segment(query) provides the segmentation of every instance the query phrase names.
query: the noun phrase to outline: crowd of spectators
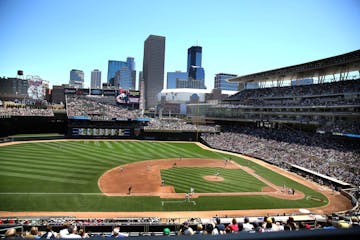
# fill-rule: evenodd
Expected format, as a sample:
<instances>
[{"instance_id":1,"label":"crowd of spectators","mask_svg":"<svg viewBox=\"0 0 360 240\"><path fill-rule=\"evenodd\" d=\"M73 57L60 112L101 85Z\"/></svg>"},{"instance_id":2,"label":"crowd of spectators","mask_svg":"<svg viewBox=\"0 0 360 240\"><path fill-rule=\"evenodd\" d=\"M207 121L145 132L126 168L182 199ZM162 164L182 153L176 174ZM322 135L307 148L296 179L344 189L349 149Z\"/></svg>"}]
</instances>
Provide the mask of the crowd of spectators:
<instances>
[{"instance_id":1,"label":"crowd of spectators","mask_svg":"<svg viewBox=\"0 0 360 240\"><path fill-rule=\"evenodd\" d=\"M151 118L150 121L147 126L144 127L144 130L159 130L180 131L178 132L187 131L209 132L217 132L217 128L216 126L204 125L196 125L192 124L180 119L176 118Z\"/></svg>"},{"instance_id":2,"label":"crowd of spectators","mask_svg":"<svg viewBox=\"0 0 360 240\"><path fill-rule=\"evenodd\" d=\"M50 116L54 116L53 110L52 110L51 106L48 105L46 101L37 101L30 99L23 99L20 101L21 100L9 101L1 101L0 99L0 116Z\"/></svg>"},{"instance_id":3,"label":"crowd of spectators","mask_svg":"<svg viewBox=\"0 0 360 240\"><path fill-rule=\"evenodd\" d=\"M360 123L358 122L339 121L338 121L331 125L325 125L318 128L318 131L321 131L333 133L345 133L356 134L360 135Z\"/></svg>"},{"instance_id":4,"label":"crowd of spectators","mask_svg":"<svg viewBox=\"0 0 360 240\"><path fill-rule=\"evenodd\" d=\"M57 226L66 224L70 224L80 226L110 226L124 224L128 225L145 224L143 223L155 224L160 223L161 219L157 217L130 218L87 218L63 217L52 217L44 218L40 217L38 218L0 218L0 224L11 225L21 225L26 226L30 225L44 226L48 225Z\"/></svg>"},{"instance_id":5,"label":"crowd of spectators","mask_svg":"<svg viewBox=\"0 0 360 240\"><path fill-rule=\"evenodd\" d=\"M88 117L94 120L111 120L115 118L123 120L134 119L138 118L141 115L139 110L130 110L124 107L117 106L114 97L110 97L80 96L72 96L66 95L66 102L67 114L69 118L77 116Z\"/></svg>"},{"instance_id":6,"label":"crowd of spectators","mask_svg":"<svg viewBox=\"0 0 360 240\"><path fill-rule=\"evenodd\" d=\"M209 133L202 134L203 140L207 142L211 147L219 149L241 153L269 161L277 165L282 166L290 164L294 164L308 169L343 181L356 186L360 186L360 150L358 144L343 144L339 141L335 141L326 136L292 129L273 129L245 126L243 127L230 127L226 128L220 133L215 134Z\"/></svg>"},{"instance_id":7,"label":"crowd of spectators","mask_svg":"<svg viewBox=\"0 0 360 240\"><path fill-rule=\"evenodd\" d=\"M26 107L16 108L6 108L0 107L0 116L54 116L53 110L51 109L42 109Z\"/></svg>"},{"instance_id":8,"label":"crowd of spectators","mask_svg":"<svg viewBox=\"0 0 360 240\"><path fill-rule=\"evenodd\" d=\"M325 222L307 222L303 221L299 222L296 222L293 217L289 216L285 221L277 220L273 217L266 216L260 221L256 221L250 222L249 217L244 217L242 221L239 221L234 217L229 224L223 224L219 218L215 218L214 221L209 222L204 224L197 224L194 230L188 222L184 222L181 226L179 231L175 234L180 235L221 235L239 233L243 232L254 233L258 232L263 233L269 232L292 231L306 230L323 229L331 229L344 228L359 227L359 219L355 216L346 221L343 217L336 220L333 219L332 216L328 216Z\"/></svg>"},{"instance_id":9,"label":"crowd of spectators","mask_svg":"<svg viewBox=\"0 0 360 240\"><path fill-rule=\"evenodd\" d=\"M5 238L19 237L40 239L39 238L49 239L62 238L88 238L92 237L115 238L121 238L135 236L153 236L164 235L168 236L181 235L220 235L244 233L262 233L271 232L312 230L317 229L325 229L327 230L341 228L359 228L359 219L356 215L348 218L340 217L334 218L330 216L325 217L323 221L309 220L311 221L295 221L293 216L284 217L280 218L265 216L252 221L248 217L240 218L233 218L228 222L222 222L222 218L217 217L210 219L206 222L199 222L197 223L186 221L179 225L178 230L170 230L170 225L164 223L162 232L122 232L122 225L113 224L111 232L88 232L86 226L73 222L67 221L62 224L58 231L53 230L54 225L48 224L43 227L41 232L38 226L34 225L30 225L21 230L10 227L5 231Z\"/></svg>"},{"instance_id":10,"label":"crowd of spectators","mask_svg":"<svg viewBox=\"0 0 360 240\"><path fill-rule=\"evenodd\" d=\"M295 105L306 106L317 106L321 105L325 106L332 105L339 105L360 104L360 99L356 97L360 90L360 79L350 80L326 83L294 86L275 87L251 89L245 89L227 99L228 101L244 105L272 105L291 106ZM351 98L344 98L345 94L356 94Z\"/></svg>"}]
</instances>

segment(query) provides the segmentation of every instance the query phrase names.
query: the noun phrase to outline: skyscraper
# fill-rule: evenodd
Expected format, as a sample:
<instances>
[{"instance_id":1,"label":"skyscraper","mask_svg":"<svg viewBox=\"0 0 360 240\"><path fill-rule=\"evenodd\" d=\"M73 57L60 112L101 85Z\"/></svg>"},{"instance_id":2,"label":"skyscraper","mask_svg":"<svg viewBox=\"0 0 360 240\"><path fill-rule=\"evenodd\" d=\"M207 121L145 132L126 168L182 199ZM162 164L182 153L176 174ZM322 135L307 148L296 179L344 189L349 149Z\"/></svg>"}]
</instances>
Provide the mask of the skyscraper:
<instances>
[{"instance_id":1,"label":"skyscraper","mask_svg":"<svg viewBox=\"0 0 360 240\"><path fill-rule=\"evenodd\" d=\"M164 82L164 73L165 51L165 37L161 36L150 35L145 41L144 44L143 70L143 71L145 102L145 108L155 107L158 101L157 98L157 94L160 93L163 88Z\"/></svg>"},{"instance_id":2,"label":"skyscraper","mask_svg":"<svg viewBox=\"0 0 360 240\"><path fill-rule=\"evenodd\" d=\"M139 71L138 84L138 90L141 90L141 83L143 80L143 72L141 71Z\"/></svg>"},{"instance_id":3,"label":"skyscraper","mask_svg":"<svg viewBox=\"0 0 360 240\"><path fill-rule=\"evenodd\" d=\"M173 72L167 72L167 89L170 89L177 88L177 80L187 80L188 76L188 73L186 72L177 71Z\"/></svg>"},{"instance_id":4,"label":"skyscraper","mask_svg":"<svg viewBox=\"0 0 360 240\"><path fill-rule=\"evenodd\" d=\"M233 77L237 77L237 75L233 74L219 73L215 75L215 79L214 86L215 89L227 90L234 91L238 91L239 84L237 83L231 83L226 81L226 79L233 78Z\"/></svg>"},{"instance_id":5,"label":"skyscraper","mask_svg":"<svg viewBox=\"0 0 360 240\"><path fill-rule=\"evenodd\" d=\"M118 88L127 89L135 89L136 75L135 66L135 62L133 57L128 57L126 62L122 61L109 60L108 63L108 78L107 80L110 85Z\"/></svg>"},{"instance_id":6,"label":"skyscraper","mask_svg":"<svg viewBox=\"0 0 360 240\"><path fill-rule=\"evenodd\" d=\"M188 77L189 81L195 80L199 81L199 88L205 89L205 73L204 69L201 64L202 64L202 47L198 46L192 46L192 47L188 49L188 58L187 65ZM188 84L191 85L193 84Z\"/></svg>"},{"instance_id":7,"label":"skyscraper","mask_svg":"<svg viewBox=\"0 0 360 240\"><path fill-rule=\"evenodd\" d=\"M120 70L123 67L127 67L127 63L123 61L109 60L108 63L108 73L107 82L112 86L116 86L119 84L115 82L115 80L116 72Z\"/></svg>"},{"instance_id":8,"label":"skyscraper","mask_svg":"<svg viewBox=\"0 0 360 240\"><path fill-rule=\"evenodd\" d=\"M101 71L100 71L97 69L96 69L91 72L91 88L94 89L100 89L101 87Z\"/></svg>"},{"instance_id":9,"label":"skyscraper","mask_svg":"<svg viewBox=\"0 0 360 240\"><path fill-rule=\"evenodd\" d=\"M131 73L131 88L128 89L132 89L135 90L136 84L136 75L135 64L134 57L128 57L127 60L127 64L129 69Z\"/></svg>"},{"instance_id":10,"label":"skyscraper","mask_svg":"<svg viewBox=\"0 0 360 240\"><path fill-rule=\"evenodd\" d=\"M84 84L84 72L82 70L72 69L70 72L70 76L69 85L76 88L83 88Z\"/></svg>"},{"instance_id":11,"label":"skyscraper","mask_svg":"<svg viewBox=\"0 0 360 240\"><path fill-rule=\"evenodd\" d=\"M117 71L116 71L114 79L114 86L118 87L119 88L128 90L129 89L134 89L132 77L132 71L126 66L123 67Z\"/></svg>"},{"instance_id":12,"label":"skyscraper","mask_svg":"<svg viewBox=\"0 0 360 240\"><path fill-rule=\"evenodd\" d=\"M193 46L188 49L188 50L187 71L189 72L191 66L197 66L201 67L202 65L202 47L198 46Z\"/></svg>"}]
</instances>

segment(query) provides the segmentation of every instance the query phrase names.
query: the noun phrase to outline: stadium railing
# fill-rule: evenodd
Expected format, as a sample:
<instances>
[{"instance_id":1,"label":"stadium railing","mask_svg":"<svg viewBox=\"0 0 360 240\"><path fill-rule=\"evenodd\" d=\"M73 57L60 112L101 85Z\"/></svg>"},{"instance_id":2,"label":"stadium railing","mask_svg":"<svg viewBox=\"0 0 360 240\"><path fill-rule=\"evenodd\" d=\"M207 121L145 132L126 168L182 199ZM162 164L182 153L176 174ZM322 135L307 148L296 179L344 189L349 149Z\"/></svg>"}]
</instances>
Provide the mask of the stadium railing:
<instances>
[{"instance_id":1,"label":"stadium railing","mask_svg":"<svg viewBox=\"0 0 360 240\"><path fill-rule=\"evenodd\" d=\"M219 235L186 235L176 236L172 235L170 236L173 239L178 238L183 240L192 239L215 240L222 240L226 239L233 240L276 240L295 240L299 239L314 240L330 240L359 239L360 235L360 227L354 227L356 228L345 229L323 230L325 229L318 230L288 231L278 232L256 233L250 233L244 232L231 234ZM158 233L153 236L136 236L136 239L167 239L169 238L169 236L162 236L157 235ZM91 239L104 239L104 237L91 237ZM24 239L19 237L18 237L13 239Z\"/></svg>"}]
</instances>

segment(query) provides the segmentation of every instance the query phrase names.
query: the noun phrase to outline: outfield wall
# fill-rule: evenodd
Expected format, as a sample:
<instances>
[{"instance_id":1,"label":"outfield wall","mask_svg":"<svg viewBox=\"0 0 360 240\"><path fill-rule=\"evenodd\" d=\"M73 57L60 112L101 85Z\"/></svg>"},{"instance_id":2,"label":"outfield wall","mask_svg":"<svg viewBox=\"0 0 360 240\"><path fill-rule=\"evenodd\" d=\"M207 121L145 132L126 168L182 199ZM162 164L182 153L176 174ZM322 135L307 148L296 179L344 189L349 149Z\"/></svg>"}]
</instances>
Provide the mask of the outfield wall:
<instances>
[{"instance_id":1,"label":"outfield wall","mask_svg":"<svg viewBox=\"0 0 360 240\"><path fill-rule=\"evenodd\" d=\"M10 116L7 118L0 118L0 137L4 137L12 135L21 134L31 134L50 133L54 133L65 134L67 125L67 119L62 115L56 115L53 117L31 116Z\"/></svg>"}]
</instances>

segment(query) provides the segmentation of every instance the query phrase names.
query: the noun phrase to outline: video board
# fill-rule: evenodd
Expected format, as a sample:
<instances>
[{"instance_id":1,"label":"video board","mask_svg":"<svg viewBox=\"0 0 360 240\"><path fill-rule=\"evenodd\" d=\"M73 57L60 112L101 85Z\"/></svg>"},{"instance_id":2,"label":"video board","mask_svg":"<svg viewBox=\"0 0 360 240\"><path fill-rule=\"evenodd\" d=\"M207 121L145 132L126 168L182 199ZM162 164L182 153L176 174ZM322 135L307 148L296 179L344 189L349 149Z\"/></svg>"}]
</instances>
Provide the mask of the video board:
<instances>
[{"instance_id":1,"label":"video board","mask_svg":"<svg viewBox=\"0 0 360 240\"><path fill-rule=\"evenodd\" d=\"M116 102L121 105L122 104L139 104L140 100L140 91L132 90L126 90L120 89L116 98Z\"/></svg>"},{"instance_id":2,"label":"video board","mask_svg":"<svg viewBox=\"0 0 360 240\"><path fill-rule=\"evenodd\" d=\"M27 90L29 98L36 100L43 100L45 95L44 93L45 89L43 88L43 84L42 80L28 80L28 86L29 86Z\"/></svg>"},{"instance_id":3,"label":"video board","mask_svg":"<svg viewBox=\"0 0 360 240\"><path fill-rule=\"evenodd\" d=\"M72 135L75 136L98 136L115 137L119 136L123 137L127 137L131 135L131 133L130 129L126 129L106 128L73 128L72 131Z\"/></svg>"}]
</instances>

